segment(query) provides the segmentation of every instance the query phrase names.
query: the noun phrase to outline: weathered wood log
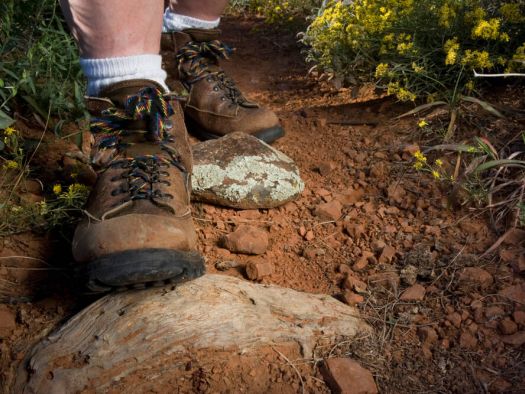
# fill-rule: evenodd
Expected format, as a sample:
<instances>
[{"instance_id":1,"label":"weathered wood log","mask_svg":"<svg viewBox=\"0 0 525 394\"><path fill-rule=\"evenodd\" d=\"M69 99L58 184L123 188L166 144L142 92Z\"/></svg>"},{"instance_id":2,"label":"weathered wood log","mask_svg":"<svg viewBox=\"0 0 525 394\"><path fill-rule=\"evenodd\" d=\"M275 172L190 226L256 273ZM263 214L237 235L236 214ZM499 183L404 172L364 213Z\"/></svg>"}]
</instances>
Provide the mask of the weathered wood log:
<instances>
[{"instance_id":1,"label":"weathered wood log","mask_svg":"<svg viewBox=\"0 0 525 394\"><path fill-rule=\"evenodd\" d=\"M37 345L19 369L13 392L26 393L71 393L85 390L105 392L114 381L147 371L150 376L166 374L166 357L176 358L200 349L256 352L258 347L294 342L301 346L304 357L311 357L314 345L320 340L334 340L340 336L351 337L370 329L359 317L357 311L329 296L308 294L269 285L261 285L223 275L207 275L194 281L183 284L175 288L156 288L107 295L81 311L56 332Z\"/></svg>"}]
</instances>

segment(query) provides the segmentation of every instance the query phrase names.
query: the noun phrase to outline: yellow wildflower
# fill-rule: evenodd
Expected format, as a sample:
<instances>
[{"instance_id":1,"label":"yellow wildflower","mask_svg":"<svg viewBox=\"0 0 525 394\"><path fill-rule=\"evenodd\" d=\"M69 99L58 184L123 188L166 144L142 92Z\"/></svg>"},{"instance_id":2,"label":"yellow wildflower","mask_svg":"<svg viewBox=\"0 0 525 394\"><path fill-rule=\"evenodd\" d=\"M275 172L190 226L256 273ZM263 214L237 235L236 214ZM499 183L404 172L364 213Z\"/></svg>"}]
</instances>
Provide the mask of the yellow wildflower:
<instances>
[{"instance_id":1,"label":"yellow wildflower","mask_svg":"<svg viewBox=\"0 0 525 394\"><path fill-rule=\"evenodd\" d=\"M7 169L15 169L19 167L18 163L15 161L11 160L7 160L4 166Z\"/></svg>"},{"instance_id":2,"label":"yellow wildflower","mask_svg":"<svg viewBox=\"0 0 525 394\"><path fill-rule=\"evenodd\" d=\"M376 66L375 76L376 78L380 78L386 75L389 69L389 65L385 63L381 63Z\"/></svg>"},{"instance_id":3,"label":"yellow wildflower","mask_svg":"<svg viewBox=\"0 0 525 394\"><path fill-rule=\"evenodd\" d=\"M441 159L437 159L435 162L436 165L440 167L443 165L443 161Z\"/></svg>"},{"instance_id":4,"label":"yellow wildflower","mask_svg":"<svg viewBox=\"0 0 525 394\"><path fill-rule=\"evenodd\" d=\"M387 94L389 95L396 94L399 89L399 83L397 82L390 82L388 85L387 90Z\"/></svg>"},{"instance_id":5,"label":"yellow wildflower","mask_svg":"<svg viewBox=\"0 0 525 394\"><path fill-rule=\"evenodd\" d=\"M509 37L508 33L504 32L499 35L499 40L503 42L509 42L510 40L510 35Z\"/></svg>"},{"instance_id":6,"label":"yellow wildflower","mask_svg":"<svg viewBox=\"0 0 525 394\"><path fill-rule=\"evenodd\" d=\"M475 68L492 68L494 65L492 61L490 60L490 56L488 52L484 50L483 51L473 50L466 50L460 64L472 66L471 67Z\"/></svg>"},{"instance_id":7,"label":"yellow wildflower","mask_svg":"<svg viewBox=\"0 0 525 394\"><path fill-rule=\"evenodd\" d=\"M408 53L413 50L414 44L413 42L402 42L397 45L397 50L399 54L403 55Z\"/></svg>"},{"instance_id":8,"label":"yellow wildflower","mask_svg":"<svg viewBox=\"0 0 525 394\"><path fill-rule=\"evenodd\" d=\"M413 166L416 170L421 170L423 167L424 162L418 161L414 163Z\"/></svg>"},{"instance_id":9,"label":"yellow wildflower","mask_svg":"<svg viewBox=\"0 0 525 394\"><path fill-rule=\"evenodd\" d=\"M39 211L40 215L46 215L49 211L47 204L45 201L41 201L39 204Z\"/></svg>"},{"instance_id":10,"label":"yellow wildflower","mask_svg":"<svg viewBox=\"0 0 525 394\"><path fill-rule=\"evenodd\" d=\"M62 188L60 184L55 184L52 189L54 194L57 195L61 194L62 190Z\"/></svg>"},{"instance_id":11,"label":"yellow wildflower","mask_svg":"<svg viewBox=\"0 0 525 394\"><path fill-rule=\"evenodd\" d=\"M420 128L424 128L424 127L428 126L428 121L427 123L425 119L421 119L418 123L418 125Z\"/></svg>"},{"instance_id":12,"label":"yellow wildflower","mask_svg":"<svg viewBox=\"0 0 525 394\"><path fill-rule=\"evenodd\" d=\"M414 62L413 61L411 66L415 73L420 74L423 72L424 72L424 68L420 66L416 65L418 64Z\"/></svg>"},{"instance_id":13,"label":"yellow wildflower","mask_svg":"<svg viewBox=\"0 0 525 394\"><path fill-rule=\"evenodd\" d=\"M86 185L78 183L74 183L68 186L68 194L71 196L75 194L85 194L85 195L89 193L89 189Z\"/></svg>"},{"instance_id":14,"label":"yellow wildflower","mask_svg":"<svg viewBox=\"0 0 525 394\"><path fill-rule=\"evenodd\" d=\"M383 38L383 40L386 44L387 43L393 42L395 37L394 33L388 33L390 34L386 34Z\"/></svg>"},{"instance_id":15,"label":"yellow wildflower","mask_svg":"<svg viewBox=\"0 0 525 394\"><path fill-rule=\"evenodd\" d=\"M439 24L444 27L446 28L450 28L451 24L451 23L456 17L456 11L455 9L451 7L451 5L445 3L440 9L439 12Z\"/></svg>"},{"instance_id":16,"label":"yellow wildflower","mask_svg":"<svg viewBox=\"0 0 525 394\"><path fill-rule=\"evenodd\" d=\"M440 179L441 176L439 172L435 170L432 171L432 176L436 179Z\"/></svg>"},{"instance_id":17,"label":"yellow wildflower","mask_svg":"<svg viewBox=\"0 0 525 394\"><path fill-rule=\"evenodd\" d=\"M447 40L445 43L444 47L446 54L445 64L448 65L452 65L456 64L458 51L460 47L457 37L455 37L455 38Z\"/></svg>"},{"instance_id":18,"label":"yellow wildflower","mask_svg":"<svg viewBox=\"0 0 525 394\"><path fill-rule=\"evenodd\" d=\"M501 36L499 31L501 22L499 18L492 18L488 20L481 19L477 24L472 30L472 38L481 38L487 40L496 40Z\"/></svg>"},{"instance_id":19,"label":"yellow wildflower","mask_svg":"<svg viewBox=\"0 0 525 394\"><path fill-rule=\"evenodd\" d=\"M399 89L396 93L396 97L401 101L416 101L414 100L418 97L412 92L411 92L407 89L403 88L399 88Z\"/></svg>"},{"instance_id":20,"label":"yellow wildflower","mask_svg":"<svg viewBox=\"0 0 525 394\"><path fill-rule=\"evenodd\" d=\"M16 130L12 127L8 127L4 129L4 133L6 136L10 136L11 135L16 134Z\"/></svg>"},{"instance_id":21,"label":"yellow wildflower","mask_svg":"<svg viewBox=\"0 0 525 394\"><path fill-rule=\"evenodd\" d=\"M426 163L427 161L427 157L419 150L413 154L413 155L415 159L419 162Z\"/></svg>"}]
</instances>

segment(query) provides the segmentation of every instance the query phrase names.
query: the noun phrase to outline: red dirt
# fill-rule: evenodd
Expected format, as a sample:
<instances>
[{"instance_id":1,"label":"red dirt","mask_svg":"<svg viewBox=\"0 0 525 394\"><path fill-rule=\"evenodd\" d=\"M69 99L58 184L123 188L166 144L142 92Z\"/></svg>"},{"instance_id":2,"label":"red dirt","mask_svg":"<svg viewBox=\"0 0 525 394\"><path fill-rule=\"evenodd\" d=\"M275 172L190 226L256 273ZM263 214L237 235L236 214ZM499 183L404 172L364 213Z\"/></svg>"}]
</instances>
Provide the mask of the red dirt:
<instances>
[{"instance_id":1,"label":"red dirt","mask_svg":"<svg viewBox=\"0 0 525 394\"><path fill-rule=\"evenodd\" d=\"M356 99L351 89L338 89L309 76L293 34L270 30L260 21L237 19L224 20L225 41L237 48L237 54L225 66L249 97L275 110L288 134L273 145L296 161L306 185L302 198L273 210L238 211L202 204L193 205L201 251L206 255L208 272L217 272L216 264L234 260L233 268L218 272L244 278L247 263L261 264L261 256L234 254L219 246L222 238L244 223L266 230L270 243L262 258L273 263L272 274L261 276L260 281L309 292L327 294L357 304L364 318L375 328L375 335L320 351L318 360L301 360L296 349L282 350L300 371L307 392L329 392L319 368L325 357L351 357L372 372L380 392L525 392L525 371L523 363L525 292L523 277L513 271L524 252L524 239L519 237L501 246L503 252L482 260L479 256L498 239L484 217L450 209L446 194L435 180L410 169L410 144L423 144L415 118L394 120L409 107L375 96L373 89L361 89ZM199 354L174 366L169 379L162 379L162 384L142 384L124 379L109 391L165 392L301 392L301 383L295 370L274 351L255 359L225 353ZM20 302L0 309L0 317L7 313L16 316L16 326L0 339L2 380L5 392L15 369L32 345L91 300L74 295L61 275L51 275L55 290L36 302ZM70 261L69 255L59 256L66 246L28 234L3 240L0 256L22 255L41 258L52 264ZM400 298L405 290L416 284L417 296ZM11 271L3 267L1 278L13 280Z\"/></svg>"}]
</instances>

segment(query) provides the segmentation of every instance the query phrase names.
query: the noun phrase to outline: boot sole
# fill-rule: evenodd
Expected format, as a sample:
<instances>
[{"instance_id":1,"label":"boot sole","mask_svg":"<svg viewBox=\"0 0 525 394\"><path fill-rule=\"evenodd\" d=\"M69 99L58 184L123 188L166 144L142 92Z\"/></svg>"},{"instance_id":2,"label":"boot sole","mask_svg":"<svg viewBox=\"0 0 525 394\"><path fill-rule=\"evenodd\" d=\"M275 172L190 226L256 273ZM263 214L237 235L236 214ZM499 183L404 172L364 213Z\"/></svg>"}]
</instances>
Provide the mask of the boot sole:
<instances>
[{"instance_id":1,"label":"boot sole","mask_svg":"<svg viewBox=\"0 0 525 394\"><path fill-rule=\"evenodd\" d=\"M206 140L217 139L223 137L224 135L215 134L208 131L204 129L196 122L188 116L186 116L185 121L189 132L193 135L201 140ZM280 126L274 126L274 127L263 129L254 133L249 133L252 135L266 143L270 144L285 135L284 129Z\"/></svg>"},{"instance_id":2,"label":"boot sole","mask_svg":"<svg viewBox=\"0 0 525 394\"><path fill-rule=\"evenodd\" d=\"M115 253L104 256L87 264L79 274L83 277L90 292L95 293L102 293L115 290L140 289L184 282L202 276L205 272L204 258L197 252L187 252L165 249L140 249Z\"/></svg>"}]
</instances>

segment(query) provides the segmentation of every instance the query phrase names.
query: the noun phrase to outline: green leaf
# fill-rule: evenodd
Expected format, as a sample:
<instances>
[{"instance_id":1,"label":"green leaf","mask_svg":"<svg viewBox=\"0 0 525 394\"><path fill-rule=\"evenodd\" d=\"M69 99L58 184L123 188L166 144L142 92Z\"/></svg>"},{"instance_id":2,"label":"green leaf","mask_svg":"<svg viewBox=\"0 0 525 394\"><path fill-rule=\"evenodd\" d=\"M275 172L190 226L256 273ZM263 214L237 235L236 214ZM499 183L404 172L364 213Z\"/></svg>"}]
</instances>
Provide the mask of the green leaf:
<instances>
[{"instance_id":1,"label":"green leaf","mask_svg":"<svg viewBox=\"0 0 525 394\"><path fill-rule=\"evenodd\" d=\"M411 115L416 114L422 111L436 106L447 105L447 103L443 101L436 101L434 102L433 102L421 105L411 110L396 117L395 119L400 119L407 116Z\"/></svg>"},{"instance_id":2,"label":"green leaf","mask_svg":"<svg viewBox=\"0 0 525 394\"><path fill-rule=\"evenodd\" d=\"M14 119L13 119L4 112L1 109L0 112L0 129L4 129L10 126L15 122Z\"/></svg>"},{"instance_id":3,"label":"green leaf","mask_svg":"<svg viewBox=\"0 0 525 394\"><path fill-rule=\"evenodd\" d=\"M463 96L462 95L461 100L474 103L479 105L480 106L485 110L495 116L501 118L505 118L505 116L500 113L500 112L489 103L485 101L477 99L477 98L469 96Z\"/></svg>"},{"instance_id":4,"label":"green leaf","mask_svg":"<svg viewBox=\"0 0 525 394\"><path fill-rule=\"evenodd\" d=\"M435 145L428 149L428 151L437 150L451 151L462 152L467 152L472 153L474 149L476 153L477 149L471 145L461 144L442 144L438 145Z\"/></svg>"},{"instance_id":5,"label":"green leaf","mask_svg":"<svg viewBox=\"0 0 525 394\"><path fill-rule=\"evenodd\" d=\"M46 119L48 115L43 109L39 106L34 98L30 96L22 96L22 97L31 107L36 112L44 119Z\"/></svg>"},{"instance_id":6,"label":"green leaf","mask_svg":"<svg viewBox=\"0 0 525 394\"><path fill-rule=\"evenodd\" d=\"M502 160L493 160L486 162L482 164L476 168L475 172L481 172L496 167L515 167L524 168L525 170L525 161L519 160L500 159Z\"/></svg>"}]
</instances>

